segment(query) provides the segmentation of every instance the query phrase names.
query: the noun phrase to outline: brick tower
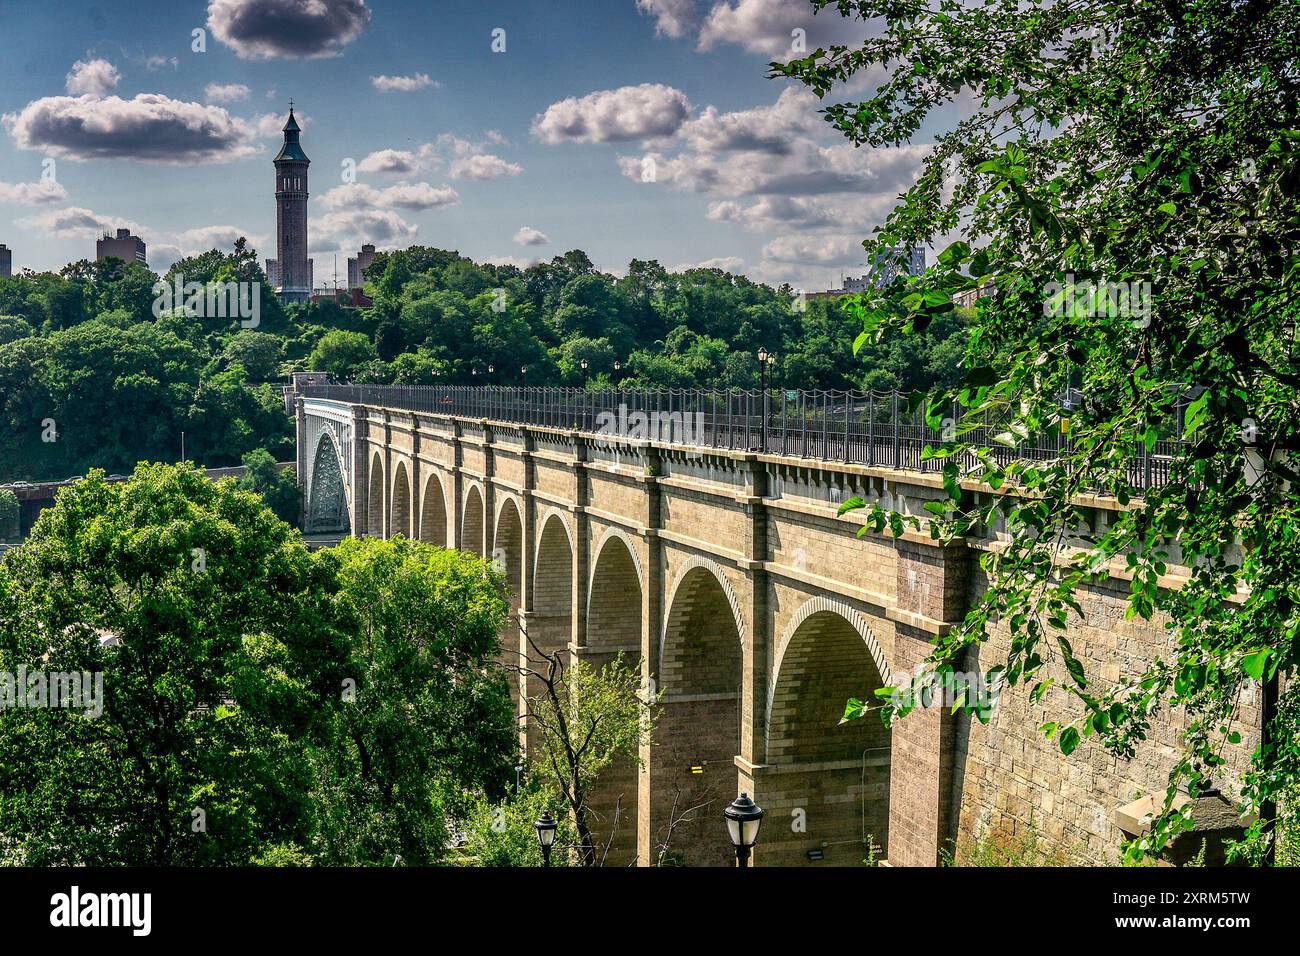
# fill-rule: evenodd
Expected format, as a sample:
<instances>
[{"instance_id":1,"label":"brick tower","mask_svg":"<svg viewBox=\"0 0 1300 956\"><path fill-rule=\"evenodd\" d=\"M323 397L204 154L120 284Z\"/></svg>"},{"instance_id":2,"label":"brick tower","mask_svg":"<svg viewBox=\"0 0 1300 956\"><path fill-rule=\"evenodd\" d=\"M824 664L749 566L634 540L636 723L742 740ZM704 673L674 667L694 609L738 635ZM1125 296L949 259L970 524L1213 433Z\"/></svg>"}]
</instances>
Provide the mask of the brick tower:
<instances>
[{"instance_id":1,"label":"brick tower","mask_svg":"<svg viewBox=\"0 0 1300 956\"><path fill-rule=\"evenodd\" d=\"M277 243L277 259L268 263L268 278L284 302L305 302L310 298L312 287L312 265L307 256L308 244L307 213L309 160L299 142L300 128L295 118L291 101L288 120L283 128L284 142L274 161L276 173Z\"/></svg>"}]
</instances>

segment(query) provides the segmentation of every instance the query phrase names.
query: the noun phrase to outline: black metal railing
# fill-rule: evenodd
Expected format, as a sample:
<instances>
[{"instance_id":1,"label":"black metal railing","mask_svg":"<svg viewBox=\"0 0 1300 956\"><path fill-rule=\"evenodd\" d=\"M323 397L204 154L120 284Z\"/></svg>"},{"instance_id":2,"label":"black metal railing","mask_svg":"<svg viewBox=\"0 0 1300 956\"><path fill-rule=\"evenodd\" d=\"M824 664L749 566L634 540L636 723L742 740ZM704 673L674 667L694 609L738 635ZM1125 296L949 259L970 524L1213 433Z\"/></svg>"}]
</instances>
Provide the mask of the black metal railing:
<instances>
[{"instance_id":1,"label":"black metal railing","mask_svg":"<svg viewBox=\"0 0 1300 956\"><path fill-rule=\"evenodd\" d=\"M941 471L942 461L923 458L923 449L943 445L944 432L926 424L924 407L901 392L749 390L646 390L449 386L301 385L297 393L303 397L513 424L588 432L621 442L643 439L672 445L744 451L927 472ZM1181 427L1185 403L1180 400L1174 422L1151 452L1144 450L1130 463L1128 479L1138 488L1160 487L1168 481L1172 460L1182 452ZM1009 447L997 445L992 427L963 435L963 440L992 447L995 458L1006 464L1014 459L1049 460L1069 452L1069 431L1046 433Z\"/></svg>"}]
</instances>

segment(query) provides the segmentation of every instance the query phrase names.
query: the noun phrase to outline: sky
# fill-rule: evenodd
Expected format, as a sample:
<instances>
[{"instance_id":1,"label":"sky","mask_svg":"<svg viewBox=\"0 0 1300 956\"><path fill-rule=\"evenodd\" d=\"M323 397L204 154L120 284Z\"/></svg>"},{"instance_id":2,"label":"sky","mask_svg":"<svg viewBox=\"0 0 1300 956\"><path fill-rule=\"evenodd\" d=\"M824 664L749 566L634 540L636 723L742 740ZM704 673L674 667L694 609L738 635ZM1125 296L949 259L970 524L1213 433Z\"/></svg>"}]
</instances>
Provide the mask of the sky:
<instances>
[{"instance_id":1,"label":"sky","mask_svg":"<svg viewBox=\"0 0 1300 956\"><path fill-rule=\"evenodd\" d=\"M14 269L52 270L94 254L94 241L104 230L127 226L147 242L150 267L162 271L178 258L248 237L262 259L274 257L273 166L290 98L303 125L302 144L310 159L309 243L318 288L346 278L346 258L368 241L385 250L419 244L455 250L478 261L529 263L581 248L603 270L621 275L631 259L658 259L665 267L718 266L762 281L813 290L837 287L840 275L864 272L862 242L917 176L928 147L855 148L821 119L819 101L797 83L766 78L767 63L827 44L861 42L872 26L798 0L189 0L110 2L0 0L0 241L13 249Z\"/></svg>"}]
</instances>

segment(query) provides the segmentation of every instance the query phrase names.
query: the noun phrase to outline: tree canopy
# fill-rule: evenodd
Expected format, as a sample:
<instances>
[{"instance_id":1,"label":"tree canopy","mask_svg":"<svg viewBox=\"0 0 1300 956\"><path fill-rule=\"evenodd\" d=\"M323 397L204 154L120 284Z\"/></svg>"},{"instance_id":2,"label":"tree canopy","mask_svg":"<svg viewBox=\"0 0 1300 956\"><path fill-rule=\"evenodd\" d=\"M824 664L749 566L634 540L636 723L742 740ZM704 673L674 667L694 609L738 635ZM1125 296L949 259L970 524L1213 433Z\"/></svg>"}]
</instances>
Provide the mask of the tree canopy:
<instances>
[{"instance_id":1,"label":"tree canopy","mask_svg":"<svg viewBox=\"0 0 1300 956\"><path fill-rule=\"evenodd\" d=\"M507 609L491 565L472 556L416 543L355 540L316 554L256 496L228 478L215 483L190 466L143 465L125 482L106 482L101 472L61 490L55 506L43 512L27 541L0 559L0 677L0 749L7 771L0 783L0 840L6 862L33 865L224 865L275 864L384 865L434 863L444 854L449 815L480 799L500 799L515 760L514 722L495 637ZM53 697L64 686L76 686L76 699Z\"/></svg>"}]
</instances>

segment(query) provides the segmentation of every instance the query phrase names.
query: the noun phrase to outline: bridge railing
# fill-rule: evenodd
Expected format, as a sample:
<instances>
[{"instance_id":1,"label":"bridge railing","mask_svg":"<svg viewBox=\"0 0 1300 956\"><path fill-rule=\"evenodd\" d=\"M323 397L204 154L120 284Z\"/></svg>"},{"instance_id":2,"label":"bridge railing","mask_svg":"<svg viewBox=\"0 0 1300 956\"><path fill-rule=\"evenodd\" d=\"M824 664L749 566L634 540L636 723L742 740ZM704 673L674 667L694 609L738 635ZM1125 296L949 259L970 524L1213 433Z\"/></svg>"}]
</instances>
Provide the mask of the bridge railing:
<instances>
[{"instance_id":1,"label":"bridge railing","mask_svg":"<svg viewBox=\"0 0 1300 956\"><path fill-rule=\"evenodd\" d=\"M610 441L650 440L680 446L745 451L926 472L941 472L943 461L923 459L923 449L943 445L943 432L926 424L924 404L901 392L814 390L651 390L446 386L318 385L299 386L303 397L505 423L575 430L609 436ZM1168 481L1172 459L1184 449L1181 427L1186 401L1179 401L1176 416L1151 452L1145 449L1130 463L1128 479L1137 487L1160 487ZM992 448L995 459L1007 463L1014 459L1048 460L1069 452L1069 431L1043 433L1012 448L996 444L990 427L962 437Z\"/></svg>"}]
</instances>

